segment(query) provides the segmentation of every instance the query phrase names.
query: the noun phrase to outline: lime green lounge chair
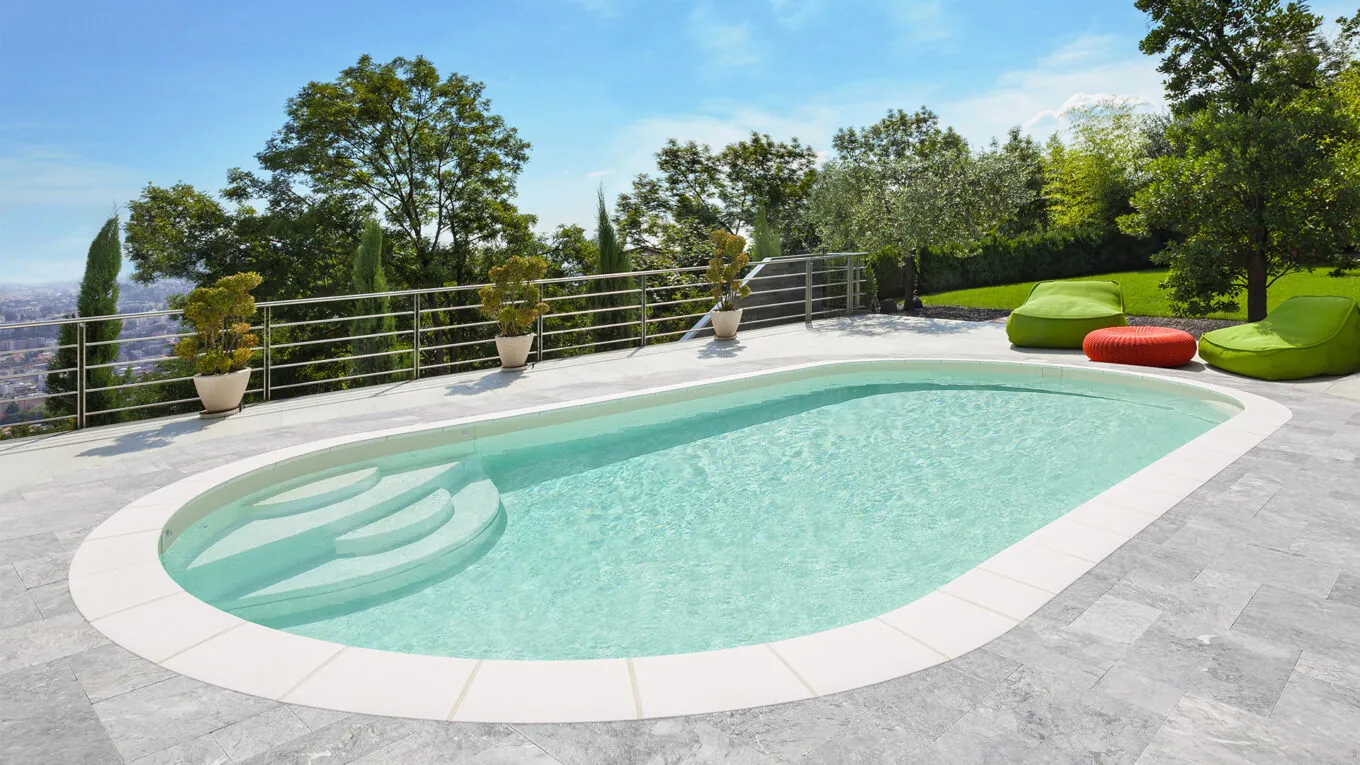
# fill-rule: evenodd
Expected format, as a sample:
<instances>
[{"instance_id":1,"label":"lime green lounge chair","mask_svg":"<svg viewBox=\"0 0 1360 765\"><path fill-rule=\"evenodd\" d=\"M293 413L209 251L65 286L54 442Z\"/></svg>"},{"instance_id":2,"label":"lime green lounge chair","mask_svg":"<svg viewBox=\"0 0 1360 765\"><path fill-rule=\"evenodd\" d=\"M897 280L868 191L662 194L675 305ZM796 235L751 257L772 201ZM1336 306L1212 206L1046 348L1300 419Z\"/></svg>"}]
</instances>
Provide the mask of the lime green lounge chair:
<instances>
[{"instance_id":1,"label":"lime green lounge chair","mask_svg":"<svg viewBox=\"0 0 1360 765\"><path fill-rule=\"evenodd\" d=\"M1080 349L1084 338L1090 332L1101 328L1127 325L1119 283L1111 281L1053 281L1035 284L1024 304L1012 311L1006 325L1007 334L1013 346Z\"/></svg>"},{"instance_id":2,"label":"lime green lounge chair","mask_svg":"<svg viewBox=\"0 0 1360 765\"><path fill-rule=\"evenodd\" d=\"M1360 307L1353 298L1336 296L1299 296L1288 299L1262 321L1214 330L1203 335L1199 343L1199 354L1206 363L1230 372L1265 380L1290 380L1322 375L1346 375L1360 370Z\"/></svg>"}]
</instances>

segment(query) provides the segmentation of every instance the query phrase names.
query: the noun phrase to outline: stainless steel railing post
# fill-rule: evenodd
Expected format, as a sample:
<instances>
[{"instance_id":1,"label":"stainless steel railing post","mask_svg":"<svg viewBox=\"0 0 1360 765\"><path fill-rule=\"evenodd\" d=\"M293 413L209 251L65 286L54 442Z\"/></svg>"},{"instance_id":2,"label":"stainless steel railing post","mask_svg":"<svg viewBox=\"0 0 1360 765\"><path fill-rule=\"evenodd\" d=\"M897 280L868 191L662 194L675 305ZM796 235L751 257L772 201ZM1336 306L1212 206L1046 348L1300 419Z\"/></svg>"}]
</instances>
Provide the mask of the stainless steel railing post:
<instances>
[{"instance_id":1,"label":"stainless steel railing post","mask_svg":"<svg viewBox=\"0 0 1360 765\"><path fill-rule=\"evenodd\" d=\"M271 400L271 367L272 323L271 308L267 305L264 309L263 345L263 376L262 395L263 399L266 403Z\"/></svg>"},{"instance_id":2,"label":"stainless steel railing post","mask_svg":"<svg viewBox=\"0 0 1360 765\"><path fill-rule=\"evenodd\" d=\"M647 345L648 331L648 315L646 279L646 275L640 276L640 300L641 322L640 332L641 340L641 346L645 347Z\"/></svg>"},{"instance_id":3,"label":"stainless steel railing post","mask_svg":"<svg viewBox=\"0 0 1360 765\"><path fill-rule=\"evenodd\" d=\"M420 294L413 294L413 353L412 370L414 379L419 379L421 372L421 305Z\"/></svg>"},{"instance_id":4,"label":"stainless steel railing post","mask_svg":"<svg viewBox=\"0 0 1360 765\"><path fill-rule=\"evenodd\" d=\"M87 385L86 374L86 338L87 326L83 321L76 325L76 351L77 355L76 364L76 429L83 429L86 425L86 389Z\"/></svg>"},{"instance_id":5,"label":"stainless steel railing post","mask_svg":"<svg viewBox=\"0 0 1360 765\"><path fill-rule=\"evenodd\" d=\"M845 283L846 289L846 315L848 316L852 314L853 297L852 292L852 281L853 261L851 257L847 256L846 261Z\"/></svg>"},{"instance_id":6,"label":"stainless steel railing post","mask_svg":"<svg viewBox=\"0 0 1360 765\"><path fill-rule=\"evenodd\" d=\"M542 362L544 350L543 317L541 313L537 318L536 323L537 347L536 358L536 362Z\"/></svg>"},{"instance_id":7,"label":"stainless steel railing post","mask_svg":"<svg viewBox=\"0 0 1360 765\"><path fill-rule=\"evenodd\" d=\"M805 285L804 304L805 322L810 322L812 318L813 278L813 260L810 258L805 261Z\"/></svg>"}]
</instances>

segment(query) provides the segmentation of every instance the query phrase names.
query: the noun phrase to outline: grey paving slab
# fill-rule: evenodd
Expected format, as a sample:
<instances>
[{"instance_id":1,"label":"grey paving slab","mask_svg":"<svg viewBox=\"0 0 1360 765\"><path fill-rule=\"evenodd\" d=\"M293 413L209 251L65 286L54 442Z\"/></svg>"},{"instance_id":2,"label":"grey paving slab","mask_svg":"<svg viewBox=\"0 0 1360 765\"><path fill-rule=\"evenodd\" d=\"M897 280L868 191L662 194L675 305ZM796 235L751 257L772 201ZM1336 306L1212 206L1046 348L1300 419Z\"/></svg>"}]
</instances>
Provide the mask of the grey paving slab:
<instances>
[{"instance_id":1,"label":"grey paving slab","mask_svg":"<svg viewBox=\"0 0 1360 765\"><path fill-rule=\"evenodd\" d=\"M252 765L268 763L284 763L290 765L327 765L351 762L410 736L419 724L415 722L390 718L350 716L319 730L311 732L243 761Z\"/></svg>"},{"instance_id":2,"label":"grey paving slab","mask_svg":"<svg viewBox=\"0 0 1360 765\"><path fill-rule=\"evenodd\" d=\"M290 708L299 719L313 731L321 729L350 716L350 713L338 711L299 706L290 706Z\"/></svg>"},{"instance_id":3,"label":"grey paving slab","mask_svg":"<svg viewBox=\"0 0 1360 765\"><path fill-rule=\"evenodd\" d=\"M75 612L76 608L72 599L66 582L62 581L29 589L28 596L37 607L43 618L49 619L62 614Z\"/></svg>"},{"instance_id":4,"label":"grey paving slab","mask_svg":"<svg viewBox=\"0 0 1360 765\"><path fill-rule=\"evenodd\" d=\"M111 642L75 612L50 618L31 621L0 630L0 674L75 654Z\"/></svg>"},{"instance_id":5,"label":"grey paving slab","mask_svg":"<svg viewBox=\"0 0 1360 765\"><path fill-rule=\"evenodd\" d=\"M210 686L187 677L177 676L94 703L94 710L123 757L132 760L155 753L276 707L277 703Z\"/></svg>"},{"instance_id":6,"label":"grey paving slab","mask_svg":"<svg viewBox=\"0 0 1360 765\"><path fill-rule=\"evenodd\" d=\"M1095 689L1109 697L1122 700L1163 716L1169 715L1185 694L1183 689L1167 683L1152 680L1121 664L1116 664L1107 671L1096 684Z\"/></svg>"},{"instance_id":7,"label":"grey paving slab","mask_svg":"<svg viewBox=\"0 0 1360 765\"><path fill-rule=\"evenodd\" d=\"M139 657L117 645L110 643L69 656L68 661L90 702L98 702L177 676L174 672Z\"/></svg>"},{"instance_id":8,"label":"grey paving slab","mask_svg":"<svg viewBox=\"0 0 1360 765\"><path fill-rule=\"evenodd\" d=\"M692 763L696 765L719 765L723 763L737 763L741 765L769 765L790 760L782 760L762 750L759 741L740 741L714 724L713 715L688 719L684 718L562 726L515 726L526 738L563 765L589 765L606 762L637 762Z\"/></svg>"},{"instance_id":9,"label":"grey paving slab","mask_svg":"<svg viewBox=\"0 0 1360 765\"><path fill-rule=\"evenodd\" d=\"M67 575L73 555L73 551L64 550L58 552L14 563L14 568L26 587L32 588L66 580Z\"/></svg>"},{"instance_id":10,"label":"grey paving slab","mask_svg":"<svg viewBox=\"0 0 1360 765\"><path fill-rule=\"evenodd\" d=\"M988 696L1005 676L993 679L961 671L951 666L939 666L894 680L839 694L848 699L870 717L910 721L931 737L940 735L983 699ZM1016 663L1011 666L1017 669L1020 664Z\"/></svg>"},{"instance_id":11,"label":"grey paving slab","mask_svg":"<svg viewBox=\"0 0 1360 765\"><path fill-rule=\"evenodd\" d=\"M1021 663L1026 667L1054 675L1080 687L1091 687L1124 654L1125 646L1109 639L1087 632L1077 631L1066 625L1035 616L1029 619L988 645L988 650Z\"/></svg>"},{"instance_id":12,"label":"grey paving slab","mask_svg":"<svg viewBox=\"0 0 1360 765\"><path fill-rule=\"evenodd\" d=\"M411 734L351 761L357 765L387 765L394 762L409 765L560 765L557 760L508 725L470 725L462 726L419 724Z\"/></svg>"},{"instance_id":13,"label":"grey paving slab","mask_svg":"<svg viewBox=\"0 0 1360 765\"><path fill-rule=\"evenodd\" d=\"M1244 763L1258 763L1338 765L1355 762L1360 755L1360 751L1336 738L1320 738L1283 720L1272 721L1234 707L1187 694L1163 724L1138 760L1138 765L1240 765Z\"/></svg>"},{"instance_id":14,"label":"grey paving slab","mask_svg":"<svg viewBox=\"0 0 1360 765\"><path fill-rule=\"evenodd\" d=\"M1263 584L1233 626L1235 632L1282 645L1293 645L1344 661L1360 656L1360 608L1319 598L1310 598L1294 591Z\"/></svg>"},{"instance_id":15,"label":"grey paving slab","mask_svg":"<svg viewBox=\"0 0 1360 765\"><path fill-rule=\"evenodd\" d=\"M12 564L17 561L30 559L49 554L64 551L60 540L50 531L14 537L0 537L0 565ZM0 505L7 519L17 515L22 503L13 501L4 505Z\"/></svg>"},{"instance_id":16,"label":"grey paving slab","mask_svg":"<svg viewBox=\"0 0 1360 765\"><path fill-rule=\"evenodd\" d=\"M312 732L288 707L278 706L215 731L211 734L225 753L234 761L241 761Z\"/></svg>"},{"instance_id":17,"label":"grey paving slab","mask_svg":"<svg viewBox=\"0 0 1360 765\"><path fill-rule=\"evenodd\" d=\"M1317 740L1338 743L1338 748L1360 749L1360 732L1355 721L1360 720L1360 687L1352 683L1343 684L1330 682L1315 675L1304 672L1295 672L1288 682L1270 714L1271 719L1288 723L1300 730L1304 730Z\"/></svg>"},{"instance_id":18,"label":"grey paving slab","mask_svg":"<svg viewBox=\"0 0 1360 765\"><path fill-rule=\"evenodd\" d=\"M12 565L0 565L0 629L17 626L43 617L38 606L29 594L17 572Z\"/></svg>"},{"instance_id":19,"label":"grey paving slab","mask_svg":"<svg viewBox=\"0 0 1360 765\"><path fill-rule=\"evenodd\" d=\"M1045 761L1133 762L1155 733L1163 716L1037 671L1022 667L1001 683L995 692L964 716L933 744L937 757L959 762L999 763Z\"/></svg>"},{"instance_id":20,"label":"grey paving slab","mask_svg":"<svg viewBox=\"0 0 1360 765\"><path fill-rule=\"evenodd\" d=\"M1337 602L1360 607L1360 577L1343 570L1329 595L1327 600L1332 600Z\"/></svg>"},{"instance_id":21,"label":"grey paving slab","mask_svg":"<svg viewBox=\"0 0 1360 765\"><path fill-rule=\"evenodd\" d=\"M132 761L131 765L227 765L231 760L211 735L204 735L139 759Z\"/></svg>"},{"instance_id":22,"label":"grey paving slab","mask_svg":"<svg viewBox=\"0 0 1360 765\"><path fill-rule=\"evenodd\" d=\"M92 765L123 762L112 742L96 716L71 670L62 659L0 675L0 762L73 765Z\"/></svg>"},{"instance_id":23,"label":"grey paving slab","mask_svg":"<svg viewBox=\"0 0 1360 765\"><path fill-rule=\"evenodd\" d=\"M1163 614L1159 609L1107 593L1068 626L1070 630L1087 633L1114 643L1126 644L1134 641Z\"/></svg>"},{"instance_id":24,"label":"grey paving slab","mask_svg":"<svg viewBox=\"0 0 1360 765\"><path fill-rule=\"evenodd\" d=\"M154 421L0 446L0 761L184 763L667 763L1138 763L1355 762L1360 758L1360 558L1360 378L1294 385L1230 378L1202 368L1167 371L1172 376L1222 383L1288 403L1295 418L1267 442L1232 464L1007 635L983 649L924 672L826 698L718 715L591 725L488 726L374 718L267 702L177 676L112 646L75 613L64 582L66 559L95 525L123 504L172 481L259 452L328 436L770 368L806 360L894 355L1015 359L1000 327L869 316L747 334L727 357L714 357L702 343L546 364L508 386L473 375L276 402L212 424L189 418ZM1081 355L1058 352L1042 358L1085 365Z\"/></svg>"}]
</instances>

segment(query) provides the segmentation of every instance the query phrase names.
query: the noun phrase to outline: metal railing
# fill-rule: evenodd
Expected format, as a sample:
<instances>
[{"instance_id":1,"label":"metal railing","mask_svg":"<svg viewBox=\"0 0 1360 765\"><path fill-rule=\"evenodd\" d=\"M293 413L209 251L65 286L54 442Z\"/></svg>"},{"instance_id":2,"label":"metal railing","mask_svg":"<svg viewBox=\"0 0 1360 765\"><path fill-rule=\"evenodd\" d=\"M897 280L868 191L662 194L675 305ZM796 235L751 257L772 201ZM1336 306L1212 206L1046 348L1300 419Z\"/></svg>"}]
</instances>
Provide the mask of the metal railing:
<instances>
[{"instance_id":1,"label":"metal railing","mask_svg":"<svg viewBox=\"0 0 1360 765\"><path fill-rule=\"evenodd\" d=\"M247 404L349 385L413 379L491 366L498 360L494 347L495 322L480 317L479 284L375 293L259 302L255 330L262 339L251 366L259 372L247 392ZM0 428L23 427L29 432L48 432L59 423L78 428L141 416L161 408L173 413L195 409L192 367L169 352L169 343L193 334L183 330L88 342L89 328L106 321L180 320L182 310L156 311L0 325L0 343L11 333L54 327L71 342L5 351L0 345L0 358L49 354L55 359L72 350L72 365L0 374L0 382L27 389L0 399L0 416L38 400L45 416L8 423L0 418ZM707 319L714 307L702 266L623 273L558 277L537 282L551 311L536 321L534 361L690 339L711 334ZM779 257L755 263L742 280L752 288L741 326L756 327L853 313L863 302L862 253L830 253ZM160 343L149 358L91 364L91 350L107 344L130 345ZM334 310L337 304L386 305L384 309L351 315ZM91 372L106 369L114 384L91 385ZM61 380L68 390L42 391L36 380ZM625 289L607 289L600 285L626 280L632 285ZM375 350L356 354L357 341L370 341ZM17 386L13 381L32 378L35 382Z\"/></svg>"}]
</instances>

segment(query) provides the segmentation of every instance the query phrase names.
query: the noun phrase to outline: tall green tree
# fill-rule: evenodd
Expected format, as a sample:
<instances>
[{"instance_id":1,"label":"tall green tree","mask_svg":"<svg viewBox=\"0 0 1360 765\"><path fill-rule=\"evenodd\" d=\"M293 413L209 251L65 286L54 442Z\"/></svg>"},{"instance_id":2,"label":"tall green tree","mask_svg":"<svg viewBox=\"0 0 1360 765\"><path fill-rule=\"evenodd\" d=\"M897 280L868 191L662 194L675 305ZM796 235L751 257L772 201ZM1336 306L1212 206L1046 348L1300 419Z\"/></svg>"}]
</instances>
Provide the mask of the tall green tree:
<instances>
[{"instance_id":1,"label":"tall green tree","mask_svg":"<svg viewBox=\"0 0 1360 765\"><path fill-rule=\"evenodd\" d=\"M1050 220L1049 204L1043 193L1046 178L1043 149L1032 137L1022 134L1019 127L1012 127L1008 132L1006 141L1002 146L1002 150L1023 175L1025 186L1032 196L1032 200L1018 209L1013 217L1002 224L1000 232L1006 236L1013 236L1041 231L1048 228Z\"/></svg>"},{"instance_id":2,"label":"tall green tree","mask_svg":"<svg viewBox=\"0 0 1360 765\"><path fill-rule=\"evenodd\" d=\"M1126 231L1168 230L1175 235L1160 257L1171 266L1166 284L1176 309L1191 314L1237 309L1239 294L1245 289L1249 321L1266 317L1268 288L1277 278L1302 267L1343 265L1339 254L1360 239L1360 197L1354 160L1360 125L1348 111L1339 89L1341 74L1354 69L1353 47L1357 20L1344 20L1341 40L1331 45L1320 33L1322 19L1302 4L1267 0L1223 0L1211 3L1187 3L1176 0L1137 0L1136 6L1150 16L1151 29L1139 46L1148 55L1159 55L1174 119L1166 134L1173 152L1150 163L1151 182L1131 200L1136 212L1120 221Z\"/></svg>"},{"instance_id":3,"label":"tall green tree","mask_svg":"<svg viewBox=\"0 0 1360 765\"><path fill-rule=\"evenodd\" d=\"M351 323L351 336L356 337L351 343L351 352L354 357L369 356L353 360L353 373L374 375L392 370L395 356L371 356L392 351L394 344L395 318L386 314L391 314L390 298L374 297L355 300L354 310L359 317ZM360 245L355 253L353 267L353 287L357 294L380 293L388 290L383 263L383 232L378 223L370 220L365 226ZM376 337L370 335L386 335Z\"/></svg>"},{"instance_id":4,"label":"tall green tree","mask_svg":"<svg viewBox=\"0 0 1360 765\"><path fill-rule=\"evenodd\" d=\"M809 213L824 244L830 249L896 252L908 256L926 247L965 245L997 229L1035 199L1023 158L995 143L977 153L951 128L940 128L935 114L924 108L912 115L897 110L875 125L860 130L846 129L836 135L837 156L825 165L814 188Z\"/></svg>"},{"instance_id":5,"label":"tall green tree","mask_svg":"<svg viewBox=\"0 0 1360 765\"><path fill-rule=\"evenodd\" d=\"M1053 225L1062 228L1087 228L1107 232L1116 231L1119 217L1131 211L1129 199L1145 180L1144 171L1147 164L1149 132L1145 125L1148 119L1136 112L1136 102L1126 99L1105 99L1097 102L1068 110L1064 115L1069 121L1070 142L1065 144L1055 135L1049 142L1046 179L1043 190Z\"/></svg>"},{"instance_id":6,"label":"tall green tree","mask_svg":"<svg viewBox=\"0 0 1360 765\"><path fill-rule=\"evenodd\" d=\"M166 187L149 185L127 206L126 249L135 282L148 283L167 278L188 280L199 286L209 285L224 276L253 270L264 278L258 299L270 300L342 294L350 290L353 243L361 235L367 211L353 199L326 197L300 190L281 176L260 177L234 169L228 173L228 185L220 197L182 183Z\"/></svg>"},{"instance_id":7,"label":"tall green tree","mask_svg":"<svg viewBox=\"0 0 1360 765\"><path fill-rule=\"evenodd\" d=\"M119 289L117 278L122 266L122 257L119 236L119 219L115 216L108 219L91 243L77 301L77 317L96 317L116 314ZM113 385L117 377L111 364L117 361L119 353L118 339L122 328L122 320L86 321L85 340L85 412L96 412L115 407L116 396L110 391L92 390ZM79 378L74 370L79 364L77 349L78 331L75 325L63 325L59 334L60 349L50 363L47 381L48 398L46 404L50 416L72 415L77 411L76 396L56 394L77 392ZM117 414L94 417L90 423L117 421Z\"/></svg>"},{"instance_id":8,"label":"tall green tree","mask_svg":"<svg viewBox=\"0 0 1360 765\"><path fill-rule=\"evenodd\" d=\"M311 82L287 102L287 121L256 157L264 169L305 184L321 195L359 199L376 207L395 234L393 267L400 281L411 287L428 287L467 281L475 265L478 248L531 229L532 217L521 215L512 203L519 174L528 157L529 144L492 109L483 84L453 72L443 77L426 58L397 58L383 64L365 55L331 82Z\"/></svg>"},{"instance_id":9,"label":"tall green tree","mask_svg":"<svg viewBox=\"0 0 1360 765\"><path fill-rule=\"evenodd\" d=\"M775 141L768 135L753 132L748 138L715 151L711 147L691 141L683 143L671 138L656 155L659 175L641 174L634 179L631 191L620 195L617 203L618 233L625 246L644 247L666 253L674 264L696 265L709 259L711 230L719 229L735 234L749 231L761 204L767 205L770 216L781 223L781 237L793 247L808 248L815 244L815 234L805 214L816 172L817 152L793 138L788 142Z\"/></svg>"},{"instance_id":10,"label":"tall green tree","mask_svg":"<svg viewBox=\"0 0 1360 765\"><path fill-rule=\"evenodd\" d=\"M754 262L760 262L767 259L780 257L781 251L781 245L777 229L769 221L764 204L759 207L754 223L752 233L752 253Z\"/></svg>"},{"instance_id":11,"label":"tall green tree","mask_svg":"<svg viewBox=\"0 0 1360 765\"><path fill-rule=\"evenodd\" d=\"M631 258L620 242L609 214L602 188L597 196L597 223L596 242L598 254L597 274L626 274L633 270ZM597 298L597 308L614 308L635 303L633 292L634 284L632 276L619 276L591 282L592 291L617 293L626 291L626 294L614 294L602 295ZM622 323L630 319L631 310L613 310L594 314L596 324L603 325ZM596 330L601 339L620 339L629 335L629 327L611 327Z\"/></svg>"}]
</instances>

